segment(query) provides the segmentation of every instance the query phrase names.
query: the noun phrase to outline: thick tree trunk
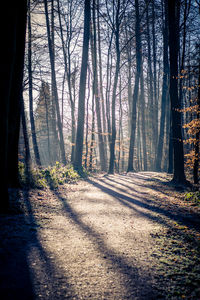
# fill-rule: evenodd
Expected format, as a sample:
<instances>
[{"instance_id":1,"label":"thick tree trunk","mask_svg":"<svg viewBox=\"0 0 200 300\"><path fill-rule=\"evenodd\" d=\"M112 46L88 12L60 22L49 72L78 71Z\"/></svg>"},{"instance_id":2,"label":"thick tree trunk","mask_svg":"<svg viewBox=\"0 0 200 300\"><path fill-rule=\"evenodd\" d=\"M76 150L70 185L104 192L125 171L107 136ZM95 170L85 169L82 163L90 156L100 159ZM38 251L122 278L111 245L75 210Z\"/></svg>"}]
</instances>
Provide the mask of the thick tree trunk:
<instances>
[{"instance_id":1,"label":"thick tree trunk","mask_svg":"<svg viewBox=\"0 0 200 300\"><path fill-rule=\"evenodd\" d=\"M13 74L11 90L9 102L9 108L8 139L8 181L10 187L19 187L18 166L18 146L20 127L21 103L22 87L23 75L24 57L25 41L26 23L25 19L27 10L26 3L24 0L19 6L18 10L22 10L22 12L18 12L16 28L16 34L17 40L16 38L15 53L15 60L13 68Z\"/></svg>"},{"instance_id":2,"label":"thick tree trunk","mask_svg":"<svg viewBox=\"0 0 200 300\"><path fill-rule=\"evenodd\" d=\"M175 1L168 0L168 13L169 35L169 42L170 64L170 97L171 103L172 125L173 148L174 156L174 161L173 159L174 164L173 181L177 183L184 184L186 181L184 169L184 158L183 147L182 132L181 119L181 115L179 111L181 106L178 95L178 52L179 30L179 25L177 21L180 17L177 15L179 0Z\"/></svg>"},{"instance_id":3,"label":"thick tree trunk","mask_svg":"<svg viewBox=\"0 0 200 300\"><path fill-rule=\"evenodd\" d=\"M76 142L75 154L74 167L81 173L82 171L82 165L83 143L84 131L85 109L85 93L86 85L88 57L89 42L90 34L90 18L91 14L90 9L90 0L85 0L84 15L84 33L83 42L82 61L81 68L80 81L79 92L78 113L77 129Z\"/></svg>"},{"instance_id":4,"label":"thick tree trunk","mask_svg":"<svg viewBox=\"0 0 200 300\"><path fill-rule=\"evenodd\" d=\"M15 101L17 106L17 110L20 111L20 102L22 82L23 66L23 61L25 45L26 12L27 4L25 0L16 5L9 2L3 2L1 7L4 15L0 22L0 30L2 41L4 41L1 47L1 53L3 58L0 64L1 79L0 83L1 91L0 126L0 134L1 138L0 149L0 163L2 175L0 182L1 197L0 212L5 212L9 210L8 179L8 159L12 152L15 156L16 145L12 150L8 148L12 145L9 141L10 137L9 127L15 128L15 132L12 133L17 137L19 134L19 126L15 127L17 123L13 123L14 118L9 119L10 114L14 99L10 100L15 94ZM16 157L12 160L15 164L13 167L16 171L17 165ZM13 91L15 87L17 91ZM9 172L13 172L11 168ZM18 70L16 75L16 70Z\"/></svg>"}]
</instances>

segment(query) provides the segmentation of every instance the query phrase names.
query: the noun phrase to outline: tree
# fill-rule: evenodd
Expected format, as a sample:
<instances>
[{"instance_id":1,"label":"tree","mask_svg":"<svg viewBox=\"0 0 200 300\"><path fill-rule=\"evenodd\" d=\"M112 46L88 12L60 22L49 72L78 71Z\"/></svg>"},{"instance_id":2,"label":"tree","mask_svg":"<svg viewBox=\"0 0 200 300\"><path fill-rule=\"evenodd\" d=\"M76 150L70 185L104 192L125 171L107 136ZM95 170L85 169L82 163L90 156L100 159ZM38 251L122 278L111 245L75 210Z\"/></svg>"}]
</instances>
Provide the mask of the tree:
<instances>
[{"instance_id":1,"label":"tree","mask_svg":"<svg viewBox=\"0 0 200 300\"><path fill-rule=\"evenodd\" d=\"M136 0L135 3L135 13L136 17L135 24L135 28L136 48L136 67L135 82L133 95L132 102L133 100L132 106L131 127L129 150L128 167L127 172L134 171L133 162L134 153L135 137L136 123L137 109L137 105L139 89L139 82L141 71L142 56L141 45L140 23L139 9L139 5L138 0Z\"/></svg>"},{"instance_id":2,"label":"tree","mask_svg":"<svg viewBox=\"0 0 200 300\"><path fill-rule=\"evenodd\" d=\"M96 4L95 0L93 0L92 19L92 24L91 39L91 51L92 55L93 75L94 79L93 77L94 92L96 108L97 122L98 134L99 150L100 156L101 170L106 172L107 168L107 163L106 159L104 142L102 133L103 133L102 129L101 114L100 97L100 93L97 68L97 44L96 23Z\"/></svg>"},{"instance_id":3,"label":"tree","mask_svg":"<svg viewBox=\"0 0 200 300\"><path fill-rule=\"evenodd\" d=\"M85 111L85 100L86 80L87 76L88 54L89 45L90 31L90 19L91 17L90 0L85 0L84 5L84 30L83 45L82 56L81 71L80 76L79 93L78 110L77 131L76 139L75 154L74 167L80 172L82 172L82 166L83 144L84 129Z\"/></svg>"},{"instance_id":4,"label":"tree","mask_svg":"<svg viewBox=\"0 0 200 300\"><path fill-rule=\"evenodd\" d=\"M179 39L179 17L178 12L180 12L179 8L180 2L179 0L176 1L168 0L168 13L169 35L169 43L170 65L170 94L171 106L172 126L173 148L174 157L173 161L174 165L173 176L173 182L180 184L186 184L186 179L184 169L184 163L183 142L181 129L181 116L180 112L181 106L180 100L178 94L178 53L179 49L178 45Z\"/></svg>"},{"instance_id":5,"label":"tree","mask_svg":"<svg viewBox=\"0 0 200 300\"><path fill-rule=\"evenodd\" d=\"M0 30L2 39L4 42L1 48L2 58L3 58L0 63L1 77L1 98L0 123L0 133L1 137L0 150L0 163L2 174L2 178L0 182L1 194L1 200L0 211L5 213L9 208L9 197L8 193L9 177L9 173L13 171L16 177L17 176L16 171L18 167L18 161L15 159L18 146L18 142L17 137L19 137L19 121L20 103L22 88L23 68L25 44L26 17L27 5L26 0L23 0L16 4L15 2L6 2L2 3L4 15L5 18L1 18L0 25ZM11 158L12 164L7 161ZM13 114L17 115L16 120ZM17 177L13 180L17 182Z\"/></svg>"},{"instance_id":6,"label":"tree","mask_svg":"<svg viewBox=\"0 0 200 300\"><path fill-rule=\"evenodd\" d=\"M51 67L52 87L52 92L53 100L55 104L56 110L57 121L59 136L59 143L61 154L62 163L65 165L66 163L65 148L64 143L63 130L61 121L59 103L57 86L56 77L55 63L54 46L54 40L51 34L50 30L50 26L48 9L47 0L44 0L45 15L46 21L47 35L48 39L49 55ZM52 1L52 10L53 8L53 0ZM54 27L52 31L53 33L54 29ZM53 16L52 21L54 18Z\"/></svg>"},{"instance_id":7,"label":"tree","mask_svg":"<svg viewBox=\"0 0 200 300\"><path fill-rule=\"evenodd\" d=\"M39 166L41 166L40 156L38 146L36 134L35 123L33 109L33 91L32 72L32 42L31 23L31 17L30 4L30 0L28 2L28 70L29 90L29 115L31 127L31 131L32 141L35 159L36 164Z\"/></svg>"},{"instance_id":8,"label":"tree","mask_svg":"<svg viewBox=\"0 0 200 300\"><path fill-rule=\"evenodd\" d=\"M113 29L115 37L116 57L116 62L114 80L112 95L112 121L111 128L112 128L110 144L110 154L109 169L108 173L113 175L114 171L115 149L116 133L116 118L115 114L116 100L117 87L119 75L120 67L120 52L119 35L121 19L120 16L120 0L118 0L116 5L115 24L113 24Z\"/></svg>"},{"instance_id":9,"label":"tree","mask_svg":"<svg viewBox=\"0 0 200 300\"><path fill-rule=\"evenodd\" d=\"M165 11L164 17L163 32L163 77L162 88L161 109L160 127L159 136L157 149L156 166L156 170L160 171L161 170L161 166L163 154L164 133L165 122L166 118L166 113L168 97L169 74L169 69L168 48L168 24L167 5L167 1L165 0L164 3L165 3L164 7Z\"/></svg>"}]
</instances>

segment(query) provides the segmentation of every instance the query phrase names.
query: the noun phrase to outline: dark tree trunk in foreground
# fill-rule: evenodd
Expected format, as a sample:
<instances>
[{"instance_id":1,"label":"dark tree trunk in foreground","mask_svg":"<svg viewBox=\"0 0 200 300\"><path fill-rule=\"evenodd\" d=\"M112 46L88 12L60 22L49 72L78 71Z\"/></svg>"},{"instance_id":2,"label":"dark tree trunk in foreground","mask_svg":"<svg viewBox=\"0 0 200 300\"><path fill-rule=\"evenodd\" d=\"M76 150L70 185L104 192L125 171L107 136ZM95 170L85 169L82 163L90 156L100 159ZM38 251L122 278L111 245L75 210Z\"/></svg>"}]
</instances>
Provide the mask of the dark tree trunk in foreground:
<instances>
[{"instance_id":1,"label":"dark tree trunk in foreground","mask_svg":"<svg viewBox=\"0 0 200 300\"><path fill-rule=\"evenodd\" d=\"M177 14L178 10L179 0L176 1L168 0L168 13L169 35L169 42L170 64L170 97L171 103L172 125L173 149L174 156L174 160L173 181L180 184L184 184L186 181L184 169L184 161L183 144L182 135L181 116L180 111L181 105L179 100L178 91L178 53L179 31L179 24L177 20L179 20L179 16Z\"/></svg>"},{"instance_id":2,"label":"dark tree trunk in foreground","mask_svg":"<svg viewBox=\"0 0 200 300\"><path fill-rule=\"evenodd\" d=\"M79 94L78 111L77 132L76 140L75 153L74 167L80 172L82 172L82 165L83 143L84 130L85 108L85 97L86 81L87 75L88 53L89 46L90 28L90 19L91 15L90 8L90 0L85 0L84 15L84 31L83 44L82 57L81 72L80 77Z\"/></svg>"},{"instance_id":3,"label":"dark tree trunk in foreground","mask_svg":"<svg viewBox=\"0 0 200 300\"><path fill-rule=\"evenodd\" d=\"M0 121L0 134L1 138L0 149L0 164L2 175L0 182L1 198L0 211L4 212L8 210L9 206L8 185L9 183L8 172L14 172L15 176L17 176L16 172L18 164L16 157L17 147L18 147L19 125L20 102L21 90L22 86L23 66L25 43L26 13L27 4L25 0L15 5L7 1L2 3L2 9L4 17L0 20L0 30L2 41L1 51L2 59L0 65L1 75L1 79L0 83L1 87L1 98ZM8 164L8 159L11 159L14 165ZM14 113L14 104L17 110ZM12 179L15 183L18 178ZM18 116L12 116L12 113L16 114ZM13 148L10 150L11 144Z\"/></svg>"},{"instance_id":4,"label":"dark tree trunk in foreground","mask_svg":"<svg viewBox=\"0 0 200 300\"><path fill-rule=\"evenodd\" d=\"M16 36L15 53L15 60L13 66L13 74L12 83L9 102L8 129L8 163L7 167L8 171L8 182L10 187L19 187L18 168L18 146L20 127L21 103L22 85L23 77L24 55L25 41L26 21L24 21L26 14L27 9L25 0L22 2L17 9L18 17L17 15L16 33L15 31Z\"/></svg>"},{"instance_id":5,"label":"dark tree trunk in foreground","mask_svg":"<svg viewBox=\"0 0 200 300\"><path fill-rule=\"evenodd\" d=\"M135 82L133 96L132 112L131 127L131 134L130 139L129 152L128 167L127 172L132 171L134 171L133 162L134 154L135 136L136 126L137 106L138 97L139 89L139 82L141 71L142 54L141 51L141 41L140 26L139 7L138 0L135 1L136 21L135 27L136 43L136 69Z\"/></svg>"}]
</instances>

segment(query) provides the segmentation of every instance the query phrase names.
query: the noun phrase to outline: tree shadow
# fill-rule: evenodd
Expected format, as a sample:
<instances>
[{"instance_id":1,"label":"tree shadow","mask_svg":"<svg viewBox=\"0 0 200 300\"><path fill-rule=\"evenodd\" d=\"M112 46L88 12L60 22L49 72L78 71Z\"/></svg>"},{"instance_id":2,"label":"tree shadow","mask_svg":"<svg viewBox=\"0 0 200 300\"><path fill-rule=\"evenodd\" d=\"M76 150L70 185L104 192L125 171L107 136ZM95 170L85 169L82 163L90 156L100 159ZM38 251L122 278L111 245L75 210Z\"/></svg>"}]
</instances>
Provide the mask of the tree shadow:
<instances>
[{"instance_id":1,"label":"tree shadow","mask_svg":"<svg viewBox=\"0 0 200 300\"><path fill-rule=\"evenodd\" d=\"M130 196L125 195L114 190L116 188L115 184L111 185L110 183L109 185L114 188L111 188L107 187L99 183L94 181L94 180L89 179L86 181L101 190L105 193L112 196L122 204L127 207L135 211L151 220L164 225L167 227L171 227L166 218L163 217L166 217L174 221L179 222L193 229L198 229L199 227L199 218L198 214L193 213L192 216L186 216L185 214L178 212L173 212L166 208L166 209L163 208L158 206L155 201L153 204L147 203L143 197L138 197L139 200ZM146 212L144 211L138 210L138 208L136 207L142 208L147 210ZM103 183L107 184L106 182Z\"/></svg>"},{"instance_id":2,"label":"tree shadow","mask_svg":"<svg viewBox=\"0 0 200 300\"><path fill-rule=\"evenodd\" d=\"M13 213L8 215L1 215L0 221L1 229L0 235L1 239L0 250L0 291L1 299L6 300L29 300L38 299L38 294L42 295L40 299L63 299L63 295L59 295L56 288L56 274L61 273L61 269L51 261L43 247L38 236L38 228L39 226L35 220L31 204L29 200L29 194L28 190L24 190L23 195L19 195L19 191L15 192L15 201L13 208ZM67 278L65 278L66 291L73 296L73 291L67 282ZM36 270L34 270L33 265L35 265Z\"/></svg>"},{"instance_id":3,"label":"tree shadow","mask_svg":"<svg viewBox=\"0 0 200 300\"><path fill-rule=\"evenodd\" d=\"M123 284L126 290L126 294L123 299L146 299L150 300L157 299L157 291L155 286L152 286L152 283L148 275L143 272L142 276L139 274L138 269L137 261L135 261L134 265L129 263L124 257L120 255L116 252L108 247L101 234L100 234L91 227L81 220L81 216L77 213L67 201L58 190L57 195L58 200L62 202L64 213L69 217L82 233L83 232L92 243L100 254L101 258L105 260L107 265L111 264L113 269L119 274L123 275Z\"/></svg>"}]
</instances>

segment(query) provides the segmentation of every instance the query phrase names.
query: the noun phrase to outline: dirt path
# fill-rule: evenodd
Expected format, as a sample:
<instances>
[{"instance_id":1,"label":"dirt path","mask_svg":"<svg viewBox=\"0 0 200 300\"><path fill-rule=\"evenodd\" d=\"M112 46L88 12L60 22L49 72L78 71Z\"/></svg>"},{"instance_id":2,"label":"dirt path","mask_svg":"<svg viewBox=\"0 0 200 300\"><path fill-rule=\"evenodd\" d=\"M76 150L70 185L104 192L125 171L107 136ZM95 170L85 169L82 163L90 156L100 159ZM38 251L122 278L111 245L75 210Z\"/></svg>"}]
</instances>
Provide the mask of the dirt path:
<instances>
[{"instance_id":1,"label":"dirt path","mask_svg":"<svg viewBox=\"0 0 200 300\"><path fill-rule=\"evenodd\" d=\"M57 191L43 190L33 190L29 192L25 192L21 195L24 200L23 209L26 214L12 217L3 226L7 233L13 236L13 230L15 239L4 239L4 243L0 248L0 252L3 256L4 260L0 274L0 287L5 300L10 299L41 299L45 300L64 299L91 299L95 300L106 299L124 300L129 299L165 299L160 290L161 279L157 272L157 266L158 262L154 254L155 250L155 239L151 236L156 236L182 213L187 209L183 206L177 210L176 203L173 198L169 208L164 200L172 198L169 188L164 189L162 184L153 184L156 173L139 173L137 174L101 176L91 178L86 181L81 181L76 184L64 186ZM166 180L166 175L158 175L162 179ZM16 218L18 218L18 225L16 225ZM9 272L10 268L14 272Z\"/></svg>"}]
</instances>

